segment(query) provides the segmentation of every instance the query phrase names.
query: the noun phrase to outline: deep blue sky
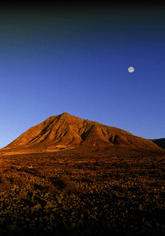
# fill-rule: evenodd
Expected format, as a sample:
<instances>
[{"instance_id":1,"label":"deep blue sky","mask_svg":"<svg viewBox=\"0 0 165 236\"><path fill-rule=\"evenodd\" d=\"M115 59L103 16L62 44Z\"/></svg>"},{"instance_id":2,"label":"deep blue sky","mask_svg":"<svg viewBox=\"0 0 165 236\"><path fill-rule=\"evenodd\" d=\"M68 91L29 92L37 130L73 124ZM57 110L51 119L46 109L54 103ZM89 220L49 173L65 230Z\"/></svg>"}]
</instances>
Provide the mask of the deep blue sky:
<instances>
[{"instance_id":1,"label":"deep blue sky","mask_svg":"<svg viewBox=\"0 0 165 236\"><path fill-rule=\"evenodd\" d=\"M58 12L40 11L34 13L29 11L22 13L16 11L0 13L0 99L1 103L0 110L0 148L7 145L32 126L39 124L49 117L66 112L74 116L98 122L107 125L123 129L135 135L149 139L165 138L165 11L157 10L98 10ZM127 72L130 65L136 70L132 73Z\"/></svg>"}]
</instances>

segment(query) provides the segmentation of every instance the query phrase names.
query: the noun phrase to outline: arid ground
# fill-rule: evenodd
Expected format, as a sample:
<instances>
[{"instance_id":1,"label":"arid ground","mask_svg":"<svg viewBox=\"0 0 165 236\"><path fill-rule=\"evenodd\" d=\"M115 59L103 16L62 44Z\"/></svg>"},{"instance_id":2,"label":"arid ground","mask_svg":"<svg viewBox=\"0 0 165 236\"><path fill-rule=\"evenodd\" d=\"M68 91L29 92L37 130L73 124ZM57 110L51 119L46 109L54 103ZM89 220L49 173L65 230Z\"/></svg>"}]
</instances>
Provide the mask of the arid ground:
<instances>
[{"instance_id":1,"label":"arid ground","mask_svg":"<svg viewBox=\"0 0 165 236\"><path fill-rule=\"evenodd\" d=\"M165 223L164 219L165 211L165 150L139 149L124 147L117 147L113 146L104 150L100 149L80 146L72 149L62 149L56 152L20 154L14 155L0 155L0 236L13 235L13 236L46 235L60 235L77 236L93 235L97 236L104 235L127 235L138 236L147 235L152 236L165 235Z\"/></svg>"},{"instance_id":2,"label":"arid ground","mask_svg":"<svg viewBox=\"0 0 165 236\"><path fill-rule=\"evenodd\" d=\"M53 236L57 235L78 236L111 236L122 235L139 236L152 236L165 235L165 224L163 215L165 215L165 150L150 140L135 136L128 132L117 128L104 125L97 122L82 119L66 113L59 115L50 117L41 123L27 130L11 143L0 150L0 236L23 236L40 235Z\"/></svg>"}]
</instances>

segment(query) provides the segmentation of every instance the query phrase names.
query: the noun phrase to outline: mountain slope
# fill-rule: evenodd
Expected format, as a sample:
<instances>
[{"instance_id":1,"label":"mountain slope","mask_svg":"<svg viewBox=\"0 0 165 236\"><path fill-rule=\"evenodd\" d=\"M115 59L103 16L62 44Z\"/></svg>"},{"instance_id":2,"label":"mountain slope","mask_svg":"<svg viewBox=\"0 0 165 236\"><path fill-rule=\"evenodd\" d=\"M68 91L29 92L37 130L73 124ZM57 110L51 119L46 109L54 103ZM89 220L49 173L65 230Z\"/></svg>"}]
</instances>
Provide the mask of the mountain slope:
<instances>
[{"instance_id":1,"label":"mountain slope","mask_svg":"<svg viewBox=\"0 0 165 236\"><path fill-rule=\"evenodd\" d=\"M31 149L36 150L42 149L47 151L60 146L64 146L76 147L80 145L85 146L102 148L106 147L117 146L125 146L137 148L161 149L150 140L135 136L128 132L121 129L104 125L97 122L92 121L79 118L71 115L65 112L60 115L52 116L47 119L41 123L35 126L30 128L7 146L1 149L1 151L7 151L26 149L26 150Z\"/></svg>"},{"instance_id":2,"label":"mountain slope","mask_svg":"<svg viewBox=\"0 0 165 236\"><path fill-rule=\"evenodd\" d=\"M153 142L163 149L165 149L165 138L160 138L162 139L151 139L152 143Z\"/></svg>"}]
</instances>

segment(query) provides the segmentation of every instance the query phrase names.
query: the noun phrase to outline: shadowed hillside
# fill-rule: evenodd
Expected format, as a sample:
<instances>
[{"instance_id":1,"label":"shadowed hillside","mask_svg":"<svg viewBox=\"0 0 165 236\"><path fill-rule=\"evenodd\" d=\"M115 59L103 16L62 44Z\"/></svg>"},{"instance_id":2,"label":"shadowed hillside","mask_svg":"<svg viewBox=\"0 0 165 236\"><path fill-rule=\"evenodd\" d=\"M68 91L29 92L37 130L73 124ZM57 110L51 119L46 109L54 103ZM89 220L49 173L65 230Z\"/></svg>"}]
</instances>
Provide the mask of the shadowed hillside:
<instances>
[{"instance_id":1,"label":"shadowed hillside","mask_svg":"<svg viewBox=\"0 0 165 236\"><path fill-rule=\"evenodd\" d=\"M165 149L165 138L160 138L162 139L151 139L151 141L152 141L160 147L164 149Z\"/></svg>"}]
</instances>

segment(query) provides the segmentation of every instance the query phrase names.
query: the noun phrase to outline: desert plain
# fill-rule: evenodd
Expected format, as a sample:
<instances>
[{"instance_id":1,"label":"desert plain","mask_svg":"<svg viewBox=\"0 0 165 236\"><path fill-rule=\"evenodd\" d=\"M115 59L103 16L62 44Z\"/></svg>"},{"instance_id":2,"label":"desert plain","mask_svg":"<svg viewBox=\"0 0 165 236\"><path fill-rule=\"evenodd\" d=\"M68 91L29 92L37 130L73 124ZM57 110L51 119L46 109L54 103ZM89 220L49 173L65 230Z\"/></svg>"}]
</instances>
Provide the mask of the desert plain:
<instances>
[{"instance_id":1,"label":"desert plain","mask_svg":"<svg viewBox=\"0 0 165 236\"><path fill-rule=\"evenodd\" d=\"M165 235L165 223L164 219L165 213L165 150L151 141L136 137L125 131L115 128L102 125L98 123L73 117L66 112L61 115L49 118L37 126L31 128L6 147L0 149L0 235L26 236L33 235L59 235L78 236L121 235L147 235L152 236L161 235Z\"/></svg>"}]
</instances>

